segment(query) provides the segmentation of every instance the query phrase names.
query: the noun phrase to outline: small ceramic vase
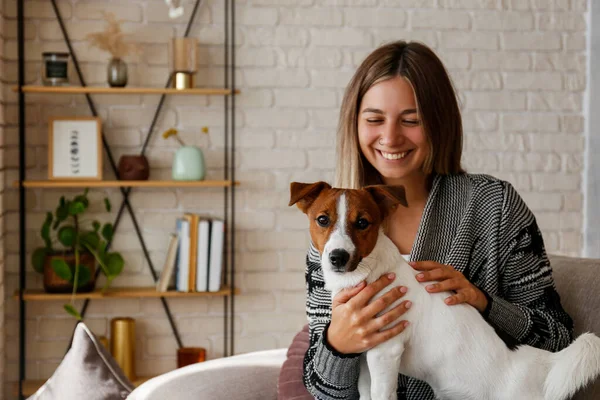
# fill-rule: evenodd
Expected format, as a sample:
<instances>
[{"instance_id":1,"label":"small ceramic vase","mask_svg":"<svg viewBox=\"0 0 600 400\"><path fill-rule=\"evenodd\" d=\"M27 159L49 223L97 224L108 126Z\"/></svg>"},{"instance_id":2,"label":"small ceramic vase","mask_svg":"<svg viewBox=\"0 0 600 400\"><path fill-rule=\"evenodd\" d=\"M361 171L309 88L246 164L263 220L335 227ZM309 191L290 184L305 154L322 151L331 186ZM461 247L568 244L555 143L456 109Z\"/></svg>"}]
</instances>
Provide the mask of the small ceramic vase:
<instances>
[{"instance_id":1,"label":"small ceramic vase","mask_svg":"<svg viewBox=\"0 0 600 400\"><path fill-rule=\"evenodd\" d=\"M203 180L205 176L205 166L204 157L201 149L195 146L182 146L177 151L174 158L172 168L172 178L175 180L182 180L186 181L193 180Z\"/></svg>"},{"instance_id":2,"label":"small ceramic vase","mask_svg":"<svg viewBox=\"0 0 600 400\"><path fill-rule=\"evenodd\" d=\"M126 87L128 79L127 65L122 59L118 58L112 58L108 64L107 73L107 81L110 87Z\"/></svg>"},{"instance_id":3,"label":"small ceramic vase","mask_svg":"<svg viewBox=\"0 0 600 400\"><path fill-rule=\"evenodd\" d=\"M148 161L146 157L142 155L122 155L119 160L118 166L119 176L119 180L148 180L149 176L149 165Z\"/></svg>"}]
</instances>

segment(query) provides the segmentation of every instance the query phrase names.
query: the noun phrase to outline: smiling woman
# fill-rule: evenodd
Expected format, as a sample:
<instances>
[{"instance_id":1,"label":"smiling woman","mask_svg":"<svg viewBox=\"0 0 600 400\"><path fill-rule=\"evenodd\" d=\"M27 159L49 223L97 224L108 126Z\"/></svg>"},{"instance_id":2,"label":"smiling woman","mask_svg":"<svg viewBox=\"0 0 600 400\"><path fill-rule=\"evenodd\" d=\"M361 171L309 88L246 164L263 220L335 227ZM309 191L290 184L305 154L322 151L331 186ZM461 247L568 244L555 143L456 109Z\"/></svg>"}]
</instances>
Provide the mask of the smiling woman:
<instances>
[{"instance_id":1,"label":"smiling woman","mask_svg":"<svg viewBox=\"0 0 600 400\"><path fill-rule=\"evenodd\" d=\"M487 175L465 173L461 165L462 145L462 122L456 94L449 76L440 59L423 43L398 41L378 47L362 62L347 87L342 104L337 139L336 187L358 189L373 185L401 186L406 194L407 207L392 209L382 224L385 234L408 259L415 272L416 279L428 293L444 293L444 302L450 309L457 304L467 304L475 308L509 346L523 344L554 351L564 348L572 339L573 327L572 320L562 307L556 290L541 234L533 214L510 183ZM312 243L307 255L306 282L310 345L303 362L304 382L311 395L321 399L358 398L357 382L364 374L359 361L362 354L419 322L418 317L405 314L411 302L405 301L383 313L385 306L397 302L408 291L390 290L376 301L370 301L392 281L384 276L374 282L343 290L333 297L324 288L324 277L317 243ZM407 375L410 369L401 369L397 389L397 399L416 400L433 400L435 396L429 384ZM387 323L409 319L386 330ZM437 354L423 355L435 359ZM317 223L329 224L327 219Z\"/></svg>"}]
</instances>

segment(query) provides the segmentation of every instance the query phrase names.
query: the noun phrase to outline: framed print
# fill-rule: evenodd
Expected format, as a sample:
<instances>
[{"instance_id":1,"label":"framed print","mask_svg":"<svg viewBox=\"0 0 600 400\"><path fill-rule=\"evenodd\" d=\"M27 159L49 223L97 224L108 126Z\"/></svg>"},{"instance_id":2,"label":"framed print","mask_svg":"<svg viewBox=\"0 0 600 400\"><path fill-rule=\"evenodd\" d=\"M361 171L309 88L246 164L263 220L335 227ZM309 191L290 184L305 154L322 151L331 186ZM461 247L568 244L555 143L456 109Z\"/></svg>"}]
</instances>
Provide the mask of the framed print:
<instances>
[{"instance_id":1,"label":"framed print","mask_svg":"<svg viewBox=\"0 0 600 400\"><path fill-rule=\"evenodd\" d=\"M99 117L51 117L49 123L48 160L49 180L102 180L102 155L101 122Z\"/></svg>"}]
</instances>

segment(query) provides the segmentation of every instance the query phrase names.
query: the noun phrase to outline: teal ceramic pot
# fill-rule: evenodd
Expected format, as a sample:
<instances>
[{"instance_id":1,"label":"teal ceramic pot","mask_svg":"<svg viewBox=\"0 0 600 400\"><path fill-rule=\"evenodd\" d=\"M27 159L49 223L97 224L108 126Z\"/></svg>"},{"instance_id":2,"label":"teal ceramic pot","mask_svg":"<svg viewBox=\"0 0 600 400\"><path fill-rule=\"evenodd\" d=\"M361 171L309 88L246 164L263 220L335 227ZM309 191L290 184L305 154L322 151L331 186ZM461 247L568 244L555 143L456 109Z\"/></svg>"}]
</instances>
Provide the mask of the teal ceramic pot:
<instances>
[{"instance_id":1,"label":"teal ceramic pot","mask_svg":"<svg viewBox=\"0 0 600 400\"><path fill-rule=\"evenodd\" d=\"M205 176L205 163L203 154L200 148L193 146L183 146L177 150L173 161L172 170L172 178L175 180L182 180L186 181L193 180L203 180Z\"/></svg>"}]
</instances>

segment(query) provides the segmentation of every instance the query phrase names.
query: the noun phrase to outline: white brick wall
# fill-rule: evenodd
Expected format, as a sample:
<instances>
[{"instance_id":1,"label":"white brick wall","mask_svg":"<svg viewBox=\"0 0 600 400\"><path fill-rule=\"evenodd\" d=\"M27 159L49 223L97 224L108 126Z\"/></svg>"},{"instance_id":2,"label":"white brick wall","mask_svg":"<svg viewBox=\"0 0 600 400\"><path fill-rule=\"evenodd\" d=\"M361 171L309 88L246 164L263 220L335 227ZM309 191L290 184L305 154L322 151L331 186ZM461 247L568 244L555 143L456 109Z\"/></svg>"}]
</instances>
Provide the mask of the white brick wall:
<instances>
[{"instance_id":1,"label":"white brick wall","mask_svg":"<svg viewBox=\"0 0 600 400\"><path fill-rule=\"evenodd\" d=\"M378 44L395 39L421 40L435 49L449 69L461 98L465 129L465 163L469 171L488 173L511 181L537 215L549 252L579 256L582 246L584 121L583 96L586 86L586 0L237 0L237 83L242 93L237 99L237 178L242 182L237 192L237 285L243 293L236 300L236 351L241 352L286 346L304 323L304 253L309 242L305 217L287 206L289 181L332 180L334 163L335 130L344 87L363 58ZM162 86L166 80L168 37L182 33L186 22L169 22L163 0L100 2L81 0L58 1L89 84L104 84L107 55L87 46L83 37L101 28L100 9L116 11L125 22L124 29L145 46L140 60L129 60L131 86ZM107 335L110 318L121 314L137 319L139 374L155 374L175 368L175 343L160 303L152 299L92 302L87 316L96 333ZM132 200L154 263L159 269L164 259L166 239L177 215L186 210L221 214L221 190L162 190L133 191ZM222 98L197 96L168 98L157 131L176 126L187 141L203 146L209 163L209 179L222 177ZM73 322L62 311L61 302L28 304L28 378L41 379L49 376L60 361ZM139 152L158 98L154 96L93 96L104 122L108 141L115 147L114 155ZM209 358L222 355L222 298L169 300L186 346L207 346ZM90 115L83 96L28 96L28 177L44 179L46 172L46 118L51 115ZM4 139L5 186L17 178L17 96L9 90L17 78L16 0L4 0L4 98L6 103ZM17 192L7 188L4 200L7 256L5 299L6 335L6 382L16 380L17 306L11 295L17 286ZM201 41L200 85L223 82L223 8L221 0L205 1L192 32ZM41 51L66 49L48 1L26 1L27 81L39 82ZM124 274L114 285L148 285L152 282L129 218L124 218L116 240L128 263ZM37 233L45 211L54 207L62 191L28 191L28 250L40 242ZM154 179L167 179L175 143L156 136L151 140L148 152ZM120 196L117 190L94 190L95 198L108 194L118 207ZM28 286L41 286L40 277L30 272ZM208 139L197 133L204 124L212 128Z\"/></svg>"}]
</instances>

